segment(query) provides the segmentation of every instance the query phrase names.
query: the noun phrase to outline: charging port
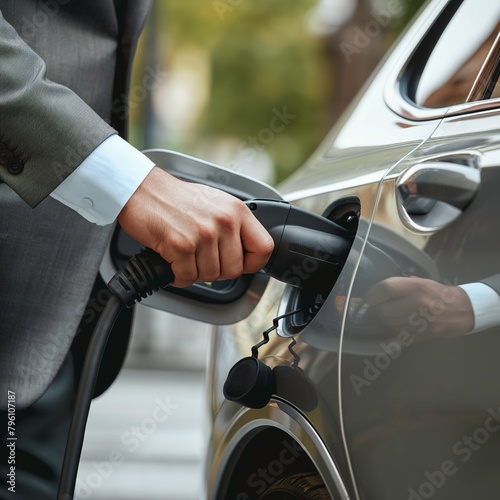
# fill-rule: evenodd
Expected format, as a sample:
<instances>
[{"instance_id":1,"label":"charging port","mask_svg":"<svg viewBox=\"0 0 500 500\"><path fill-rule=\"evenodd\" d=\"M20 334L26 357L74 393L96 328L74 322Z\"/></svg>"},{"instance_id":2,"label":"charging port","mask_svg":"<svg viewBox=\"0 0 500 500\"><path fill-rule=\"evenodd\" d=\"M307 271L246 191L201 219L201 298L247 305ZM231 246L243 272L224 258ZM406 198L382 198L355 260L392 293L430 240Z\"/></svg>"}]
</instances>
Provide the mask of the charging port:
<instances>
[{"instance_id":1,"label":"charging port","mask_svg":"<svg viewBox=\"0 0 500 500\"><path fill-rule=\"evenodd\" d=\"M326 300L335 283L335 281L324 284L320 289L309 289L299 288L289 285L286 286L279 306L279 315L289 313L295 310L300 310L295 314L288 316L281 321L278 331L279 334L286 337L295 335L299 333L311 322ZM359 222L361 208L359 199L356 197L348 197L336 201L327 207L322 216L337 224L348 231L352 237L351 242L352 242L357 231Z\"/></svg>"}]
</instances>

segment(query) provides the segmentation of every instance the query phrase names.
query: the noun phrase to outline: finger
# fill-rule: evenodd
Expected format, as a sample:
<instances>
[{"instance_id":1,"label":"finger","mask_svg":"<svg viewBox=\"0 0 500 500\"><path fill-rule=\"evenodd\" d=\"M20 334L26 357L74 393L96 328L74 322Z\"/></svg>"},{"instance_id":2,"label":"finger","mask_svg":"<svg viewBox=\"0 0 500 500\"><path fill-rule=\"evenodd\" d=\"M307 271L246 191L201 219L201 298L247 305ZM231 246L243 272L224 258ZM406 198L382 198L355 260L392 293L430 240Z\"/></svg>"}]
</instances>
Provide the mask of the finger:
<instances>
[{"instance_id":1,"label":"finger","mask_svg":"<svg viewBox=\"0 0 500 500\"><path fill-rule=\"evenodd\" d=\"M409 322L407 317L381 317L381 319L386 326L401 328L406 328L412 326Z\"/></svg>"},{"instance_id":2,"label":"finger","mask_svg":"<svg viewBox=\"0 0 500 500\"><path fill-rule=\"evenodd\" d=\"M375 285L365 294L364 299L368 304L373 305L380 304L391 299L406 296L413 292L413 278L397 277L391 277L380 282Z\"/></svg>"},{"instance_id":3,"label":"finger","mask_svg":"<svg viewBox=\"0 0 500 500\"><path fill-rule=\"evenodd\" d=\"M218 245L218 240L206 240L201 245L196 256L196 266L198 273L197 281L202 282L210 282L218 280L220 277L221 272L220 259Z\"/></svg>"},{"instance_id":4,"label":"finger","mask_svg":"<svg viewBox=\"0 0 500 500\"><path fill-rule=\"evenodd\" d=\"M245 252L244 257L243 272L248 273L255 273L264 267L267 263L272 253L274 247L274 243L271 237L267 231L253 215L247 207L247 213L243 221L240 232L241 241Z\"/></svg>"},{"instance_id":5,"label":"finger","mask_svg":"<svg viewBox=\"0 0 500 500\"><path fill-rule=\"evenodd\" d=\"M221 269L220 272L220 279L233 279L241 275L244 269L244 254L242 244L238 234L234 233L231 237L222 239L219 242L219 256Z\"/></svg>"},{"instance_id":6,"label":"finger","mask_svg":"<svg viewBox=\"0 0 500 500\"><path fill-rule=\"evenodd\" d=\"M371 287L368 291L364 296L364 301L368 304L374 306L380 305L384 302L391 300L393 297L390 286L386 284L386 280L384 280Z\"/></svg>"},{"instance_id":7,"label":"finger","mask_svg":"<svg viewBox=\"0 0 500 500\"><path fill-rule=\"evenodd\" d=\"M172 284L172 286L179 287L186 287L191 285L198 280L198 271L196 263L196 259L194 254L189 254L180 259L173 261L171 267L175 277L175 279Z\"/></svg>"},{"instance_id":8,"label":"finger","mask_svg":"<svg viewBox=\"0 0 500 500\"><path fill-rule=\"evenodd\" d=\"M403 298L395 299L391 299L379 305L375 306L379 315L385 318L391 317L408 318L415 313L418 313L420 307L422 307L418 301L416 296L409 296Z\"/></svg>"}]
</instances>

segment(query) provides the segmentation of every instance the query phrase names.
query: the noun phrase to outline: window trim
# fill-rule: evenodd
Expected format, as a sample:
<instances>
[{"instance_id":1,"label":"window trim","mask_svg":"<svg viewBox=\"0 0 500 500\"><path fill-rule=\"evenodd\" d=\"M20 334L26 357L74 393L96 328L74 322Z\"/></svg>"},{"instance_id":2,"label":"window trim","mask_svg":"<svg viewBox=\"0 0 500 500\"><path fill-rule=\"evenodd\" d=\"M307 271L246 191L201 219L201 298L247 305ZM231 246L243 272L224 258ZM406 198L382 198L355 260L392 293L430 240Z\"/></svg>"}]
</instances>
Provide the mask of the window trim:
<instances>
[{"instance_id":1,"label":"window trim","mask_svg":"<svg viewBox=\"0 0 500 500\"><path fill-rule=\"evenodd\" d=\"M415 36L413 45L409 45L403 59L404 63L396 67L389 79L385 88L384 99L389 108L397 114L406 119L413 121L423 121L441 119L446 116L454 116L500 108L500 98L470 101L453 105L448 107L434 108L429 108L418 105L405 96L409 94L410 86L418 85L419 76L412 78L413 74L422 59L428 57L426 46L428 46L429 38L435 39L437 34L441 35L443 22L447 25L462 3L462 1L456 3L451 0L437 0L426 6L431 12ZM500 57L500 35L498 36L489 52L484 65L495 45L498 49L498 53ZM500 66L497 66L497 71L500 71ZM473 90L476 80L472 86Z\"/></svg>"},{"instance_id":2,"label":"window trim","mask_svg":"<svg viewBox=\"0 0 500 500\"><path fill-rule=\"evenodd\" d=\"M465 102L476 102L482 100L489 99L498 80L500 68L500 31L496 37L473 84L470 92Z\"/></svg>"}]
</instances>

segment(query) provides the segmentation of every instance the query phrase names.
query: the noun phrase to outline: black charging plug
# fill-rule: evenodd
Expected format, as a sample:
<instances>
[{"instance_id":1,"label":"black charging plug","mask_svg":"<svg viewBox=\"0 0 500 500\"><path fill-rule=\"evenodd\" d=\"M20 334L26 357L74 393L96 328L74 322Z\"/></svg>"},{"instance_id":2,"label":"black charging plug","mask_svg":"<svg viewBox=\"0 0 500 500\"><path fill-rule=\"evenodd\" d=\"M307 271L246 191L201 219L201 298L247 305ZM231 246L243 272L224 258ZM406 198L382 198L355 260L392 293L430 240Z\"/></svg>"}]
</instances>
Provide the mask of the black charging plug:
<instances>
[{"instance_id":1,"label":"black charging plug","mask_svg":"<svg viewBox=\"0 0 500 500\"><path fill-rule=\"evenodd\" d=\"M330 220L285 202L273 200L252 200L245 202L254 215L270 234L274 242L274 249L264 271L278 280L303 289L321 291L332 286L340 273L351 246L353 237L347 230ZM123 266L107 284L110 289L128 308L154 292L169 285L175 278L170 265L157 253L149 249L143 249Z\"/></svg>"}]
</instances>

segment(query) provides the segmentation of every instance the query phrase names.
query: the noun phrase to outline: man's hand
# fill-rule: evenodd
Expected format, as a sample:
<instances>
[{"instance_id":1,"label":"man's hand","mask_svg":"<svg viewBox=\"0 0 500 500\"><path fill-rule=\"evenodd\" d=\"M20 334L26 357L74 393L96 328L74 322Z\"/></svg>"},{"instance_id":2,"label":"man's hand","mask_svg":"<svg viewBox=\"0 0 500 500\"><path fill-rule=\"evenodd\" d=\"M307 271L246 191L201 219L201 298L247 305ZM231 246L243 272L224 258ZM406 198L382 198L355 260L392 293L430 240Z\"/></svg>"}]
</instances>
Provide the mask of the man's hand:
<instances>
[{"instance_id":1,"label":"man's hand","mask_svg":"<svg viewBox=\"0 0 500 500\"><path fill-rule=\"evenodd\" d=\"M272 252L274 245L272 238L244 203L227 193L202 185L181 181L155 166L118 215L118 220L123 229L135 239L160 254L171 266L175 277L174 286L185 287L197 282L211 281L234 278L244 273L254 273L264 267Z\"/></svg>"},{"instance_id":2,"label":"man's hand","mask_svg":"<svg viewBox=\"0 0 500 500\"><path fill-rule=\"evenodd\" d=\"M396 333L405 331L413 335L415 339L423 339L438 336L452 337L459 336L472 330L474 326L474 315L470 301L465 291L456 286L447 286L432 280L415 277L393 277L380 282L370 289L364 299L370 306L374 307L378 315L386 326Z\"/></svg>"}]
</instances>

